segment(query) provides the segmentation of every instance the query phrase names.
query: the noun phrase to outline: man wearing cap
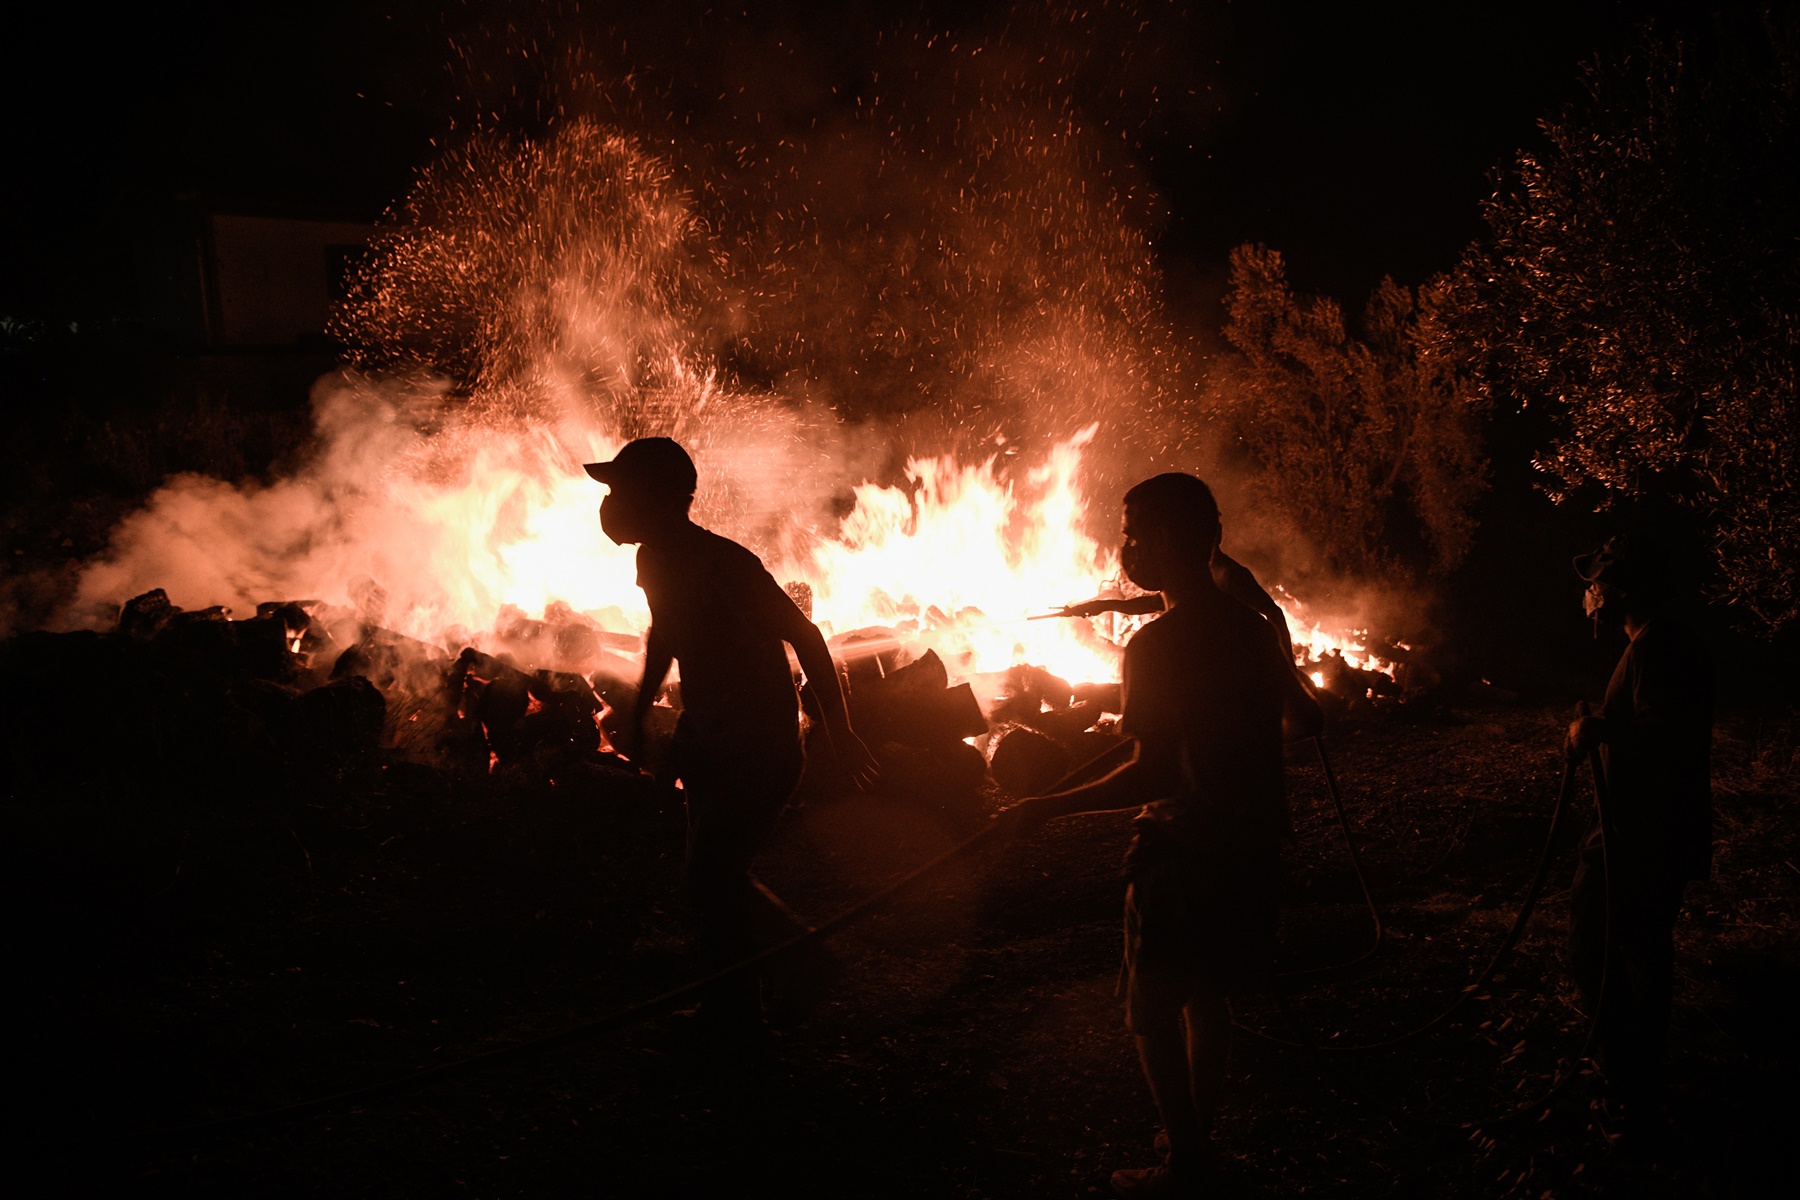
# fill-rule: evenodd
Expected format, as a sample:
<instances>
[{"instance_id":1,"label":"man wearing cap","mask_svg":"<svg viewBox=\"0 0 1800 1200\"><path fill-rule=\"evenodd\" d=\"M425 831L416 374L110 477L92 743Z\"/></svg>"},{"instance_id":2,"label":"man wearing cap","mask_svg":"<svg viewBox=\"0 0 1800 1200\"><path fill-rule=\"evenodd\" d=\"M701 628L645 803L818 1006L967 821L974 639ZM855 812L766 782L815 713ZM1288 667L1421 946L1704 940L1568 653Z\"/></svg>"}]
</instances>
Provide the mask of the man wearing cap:
<instances>
[{"instance_id":1,"label":"man wearing cap","mask_svg":"<svg viewBox=\"0 0 1800 1200\"><path fill-rule=\"evenodd\" d=\"M874 759L850 726L836 671L823 637L750 550L689 520L698 475L689 454L671 438L653 437L631 441L609 462L586 464L587 473L610 489L599 510L602 529L616 544L638 544L637 581L648 599L651 621L638 700L614 742L629 757L638 749L645 719L673 662L680 664L682 707L671 758L682 786L689 817L684 880L694 909L701 957L707 969L722 968L804 929L783 903L749 873L751 863L798 783L803 763L798 700L784 643L791 645L817 700L836 755L860 787L874 781ZM721 1032L751 1031L761 1020L758 976L745 973L720 985L701 1004L702 1015ZM768 980L790 1002L814 982L800 964L788 963Z\"/></svg>"},{"instance_id":2,"label":"man wearing cap","mask_svg":"<svg viewBox=\"0 0 1800 1200\"><path fill-rule=\"evenodd\" d=\"M1712 671L1708 652L1696 632L1668 609L1674 597L1673 576L1665 546L1640 534L1612 538L1596 552L1575 558L1576 573L1588 584L1584 608L1598 622L1623 626L1629 642L1611 677L1599 714L1584 713L1569 727L1566 742L1571 757L1599 749L1607 789L1604 860L1598 821L1584 842L1570 901L1569 960L1573 976L1590 1003L1599 1003L1603 966L1605 993L1598 1031L1599 1060L1625 1118L1640 1126L1660 1117L1664 1052L1673 983L1673 932L1686 882L1710 875L1711 845L1710 753L1713 713Z\"/></svg>"}]
</instances>

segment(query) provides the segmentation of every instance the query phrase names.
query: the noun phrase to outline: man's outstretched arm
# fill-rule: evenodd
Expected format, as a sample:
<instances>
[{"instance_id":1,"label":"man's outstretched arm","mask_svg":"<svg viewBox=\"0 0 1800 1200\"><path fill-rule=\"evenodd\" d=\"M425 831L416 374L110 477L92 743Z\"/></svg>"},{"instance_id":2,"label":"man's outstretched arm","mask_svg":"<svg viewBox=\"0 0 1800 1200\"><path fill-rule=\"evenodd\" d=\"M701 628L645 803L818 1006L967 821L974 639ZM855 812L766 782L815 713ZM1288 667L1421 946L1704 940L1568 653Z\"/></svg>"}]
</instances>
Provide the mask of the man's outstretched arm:
<instances>
[{"instance_id":1,"label":"man's outstretched arm","mask_svg":"<svg viewBox=\"0 0 1800 1200\"><path fill-rule=\"evenodd\" d=\"M1107 612L1116 612L1126 615L1145 615L1162 613L1166 607L1161 593L1152 592L1133 597L1104 597L1084 602L1064 606L1057 615L1069 617L1091 617Z\"/></svg>"},{"instance_id":2,"label":"man's outstretched arm","mask_svg":"<svg viewBox=\"0 0 1800 1200\"><path fill-rule=\"evenodd\" d=\"M1179 748L1166 739L1152 736L1136 738L1131 757L1105 776L1089 783L1041 796L1027 798L995 815L994 821L1011 836L1027 835L1051 820L1080 813L1133 809L1172 791L1170 768Z\"/></svg>"}]
</instances>

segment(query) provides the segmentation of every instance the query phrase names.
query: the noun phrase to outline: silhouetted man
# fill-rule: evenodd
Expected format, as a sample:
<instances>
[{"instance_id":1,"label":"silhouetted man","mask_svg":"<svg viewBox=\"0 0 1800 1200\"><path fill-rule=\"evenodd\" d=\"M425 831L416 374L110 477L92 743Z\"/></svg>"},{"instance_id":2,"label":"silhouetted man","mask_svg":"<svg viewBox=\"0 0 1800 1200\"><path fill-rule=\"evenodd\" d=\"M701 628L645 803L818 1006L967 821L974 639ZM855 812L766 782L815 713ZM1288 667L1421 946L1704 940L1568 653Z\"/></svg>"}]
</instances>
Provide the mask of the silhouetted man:
<instances>
[{"instance_id":1,"label":"silhouetted man","mask_svg":"<svg viewBox=\"0 0 1800 1200\"><path fill-rule=\"evenodd\" d=\"M1601 1064L1626 1117L1635 1125L1658 1118L1673 979L1673 932L1686 882L1710 875L1711 847L1710 754L1714 690L1709 654L1695 631L1669 611L1672 572L1662 546L1641 536L1621 536L1574 560L1578 575L1587 582L1586 611L1598 621L1623 626L1629 642L1609 681L1600 714L1580 716L1569 728L1566 747L1573 757L1599 747L1608 790L1604 871L1598 826L1585 839L1571 897L1569 956L1573 976L1590 1003L1599 1003L1602 964L1606 963L1605 994L1598 1031ZM1609 901L1612 956L1606 958Z\"/></svg>"},{"instance_id":2,"label":"silhouetted man","mask_svg":"<svg viewBox=\"0 0 1800 1200\"><path fill-rule=\"evenodd\" d=\"M1097 783L1019 803L997 819L1021 833L1062 814L1142 806L1126 867L1126 994L1128 1023L1167 1134L1168 1154L1159 1166L1115 1172L1111 1183L1120 1195L1188 1195L1205 1187L1218 1168L1210 1143L1223 1082L1230 1025L1229 996L1264 984L1275 935L1280 838L1287 829L1282 730L1284 705L1311 706L1270 622L1220 589L1209 566L1220 539L1219 513L1209 488L1193 475L1163 474L1139 484L1126 494L1122 568L1135 585L1161 594L1167 611L1134 635L1124 653L1122 730L1138 741L1134 760Z\"/></svg>"},{"instance_id":3,"label":"silhouetted man","mask_svg":"<svg viewBox=\"0 0 1800 1200\"><path fill-rule=\"evenodd\" d=\"M630 441L611 462L587 464L587 473L610 489L599 510L602 529L616 544L638 543L637 572L652 615L636 706L614 742L631 757L672 662L679 662L682 707L671 756L683 788L688 816L685 883L693 905L704 966L715 970L786 938L804 928L782 902L750 874L750 865L799 781L803 764L797 693L784 644L791 645L816 697L835 752L860 787L874 780L874 760L850 726L834 665L822 636L749 549L694 524L688 517L698 477L692 460L677 443L664 437ZM749 1031L761 1022L758 978L748 973L728 982L702 1003L702 1015L721 1032ZM770 982L804 987L801 969L791 964Z\"/></svg>"}]
</instances>

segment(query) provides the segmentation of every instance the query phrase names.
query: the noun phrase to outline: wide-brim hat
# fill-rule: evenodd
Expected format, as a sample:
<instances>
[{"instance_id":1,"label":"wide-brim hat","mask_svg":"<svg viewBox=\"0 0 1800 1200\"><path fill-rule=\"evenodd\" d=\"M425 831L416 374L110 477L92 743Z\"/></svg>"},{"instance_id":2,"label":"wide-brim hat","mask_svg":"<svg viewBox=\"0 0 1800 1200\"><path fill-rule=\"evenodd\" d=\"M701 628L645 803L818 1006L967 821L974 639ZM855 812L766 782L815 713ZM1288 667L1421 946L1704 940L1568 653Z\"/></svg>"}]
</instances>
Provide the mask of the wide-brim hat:
<instances>
[{"instance_id":1,"label":"wide-brim hat","mask_svg":"<svg viewBox=\"0 0 1800 1200\"><path fill-rule=\"evenodd\" d=\"M676 441L665 437L645 437L628 442L610 461L584 464L584 469L593 479L614 489L625 488L691 496L697 488L697 472L691 457Z\"/></svg>"},{"instance_id":2,"label":"wide-brim hat","mask_svg":"<svg viewBox=\"0 0 1800 1200\"><path fill-rule=\"evenodd\" d=\"M1662 554L1643 537L1621 534L1610 538L1595 551L1574 557L1573 564L1578 577L1590 583L1605 583L1627 591L1651 589L1662 584L1666 572Z\"/></svg>"}]
</instances>

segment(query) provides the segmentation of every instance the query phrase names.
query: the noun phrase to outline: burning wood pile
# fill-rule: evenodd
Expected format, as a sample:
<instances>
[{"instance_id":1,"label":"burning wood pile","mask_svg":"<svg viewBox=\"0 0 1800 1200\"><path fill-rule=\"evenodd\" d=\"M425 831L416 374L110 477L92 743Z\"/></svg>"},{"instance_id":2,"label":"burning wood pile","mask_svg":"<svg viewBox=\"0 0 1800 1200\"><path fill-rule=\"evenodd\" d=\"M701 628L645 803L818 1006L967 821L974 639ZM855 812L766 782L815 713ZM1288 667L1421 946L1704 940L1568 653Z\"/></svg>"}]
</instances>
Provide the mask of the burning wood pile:
<instances>
[{"instance_id":1,"label":"burning wood pile","mask_svg":"<svg viewBox=\"0 0 1800 1200\"><path fill-rule=\"evenodd\" d=\"M643 643L557 601L535 619L508 605L489 633L466 637L455 652L383 627L381 590L370 584L352 609L314 600L269 601L237 621L222 607L183 611L157 588L124 603L113 631L26 635L7 645L5 668L16 694L37 697L8 722L12 762L26 785L49 791L74 786L123 786L149 775L229 776L238 787L336 786L399 762L465 779L512 772L547 781L642 786L640 772L610 749L611 714L633 709ZM1073 683L1039 666L982 672L970 653L952 654L953 666L904 627L869 626L830 639L855 725L883 765L883 791L948 813L981 814L989 783L1014 796L1037 792L1110 741L1121 702L1117 683ZM1335 647L1307 657L1303 667L1330 708L1340 714L1399 699L1403 690L1392 670L1360 666ZM642 764L661 777L680 704L680 685L674 681L653 706ZM122 701L109 721L92 709L90 689L103 686ZM814 778L803 795L830 794L834 781ZM794 584L803 608L811 598L804 584Z\"/></svg>"},{"instance_id":2,"label":"burning wood pile","mask_svg":"<svg viewBox=\"0 0 1800 1200\"><path fill-rule=\"evenodd\" d=\"M229 790L331 788L354 784L400 762L468 778L514 772L548 782L636 778L637 770L610 750L610 716L635 704L641 640L610 631L566 605L552 604L538 620L510 608L493 631L455 653L370 622L377 601L353 610L314 600L269 601L241 620L221 607L185 611L155 588L126 602L112 631L25 634L4 646L4 672L16 695L33 697L8 723L9 757L27 790L47 795L82 787L121 788L150 779L218 782ZM952 683L950 669L935 650L913 651L892 628L868 628L831 639L855 725L882 762L884 792L948 812L981 813L989 778L1019 795L1048 784L1103 731L1119 706L1117 685L1073 685L1038 667L1017 667ZM653 709L644 765L660 773L680 707L680 683L673 682ZM97 687L115 696L116 706L104 711L90 702ZM815 782L809 794L829 792L829 780Z\"/></svg>"},{"instance_id":3,"label":"burning wood pile","mask_svg":"<svg viewBox=\"0 0 1800 1200\"><path fill-rule=\"evenodd\" d=\"M96 787L141 794L163 780L181 776L197 791L210 785L263 788L332 781L374 764L388 702L366 676L351 672L317 679L307 671L308 652L321 638L307 601L263 603L251 617L233 622L222 608L182 611L159 588L126 603L112 632L29 633L4 645L3 674L13 700L5 727L8 757L19 790L66 796Z\"/></svg>"}]
</instances>

